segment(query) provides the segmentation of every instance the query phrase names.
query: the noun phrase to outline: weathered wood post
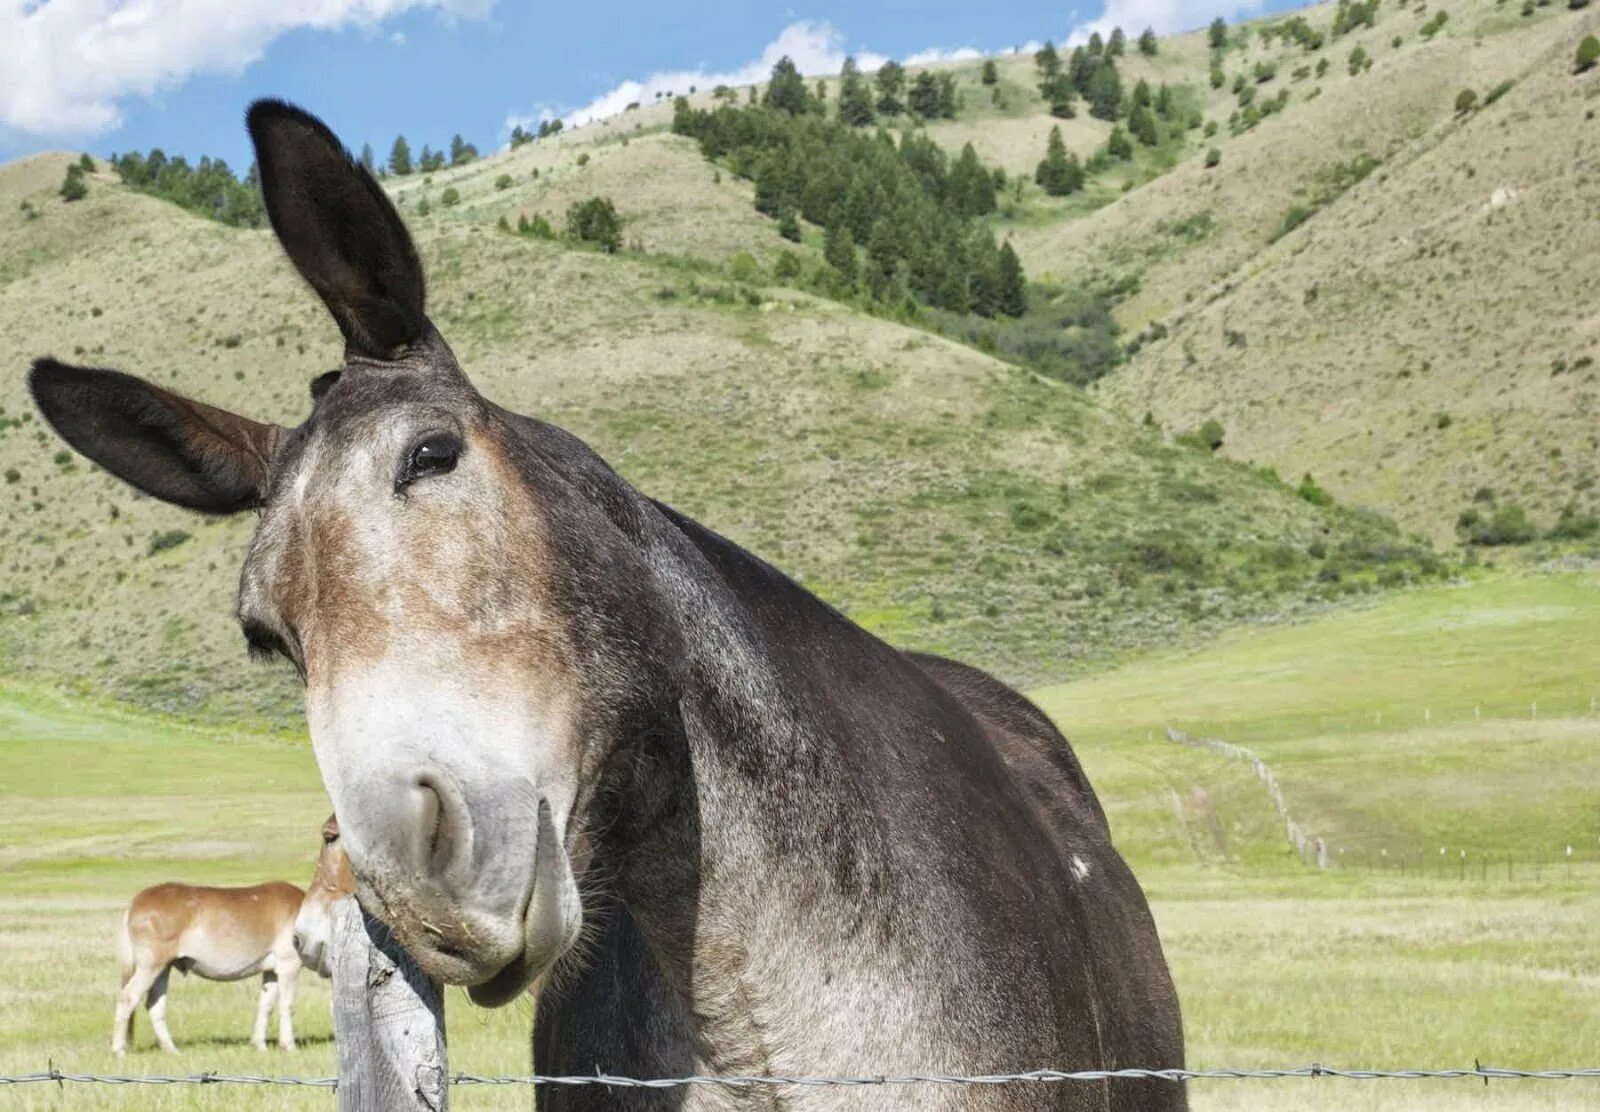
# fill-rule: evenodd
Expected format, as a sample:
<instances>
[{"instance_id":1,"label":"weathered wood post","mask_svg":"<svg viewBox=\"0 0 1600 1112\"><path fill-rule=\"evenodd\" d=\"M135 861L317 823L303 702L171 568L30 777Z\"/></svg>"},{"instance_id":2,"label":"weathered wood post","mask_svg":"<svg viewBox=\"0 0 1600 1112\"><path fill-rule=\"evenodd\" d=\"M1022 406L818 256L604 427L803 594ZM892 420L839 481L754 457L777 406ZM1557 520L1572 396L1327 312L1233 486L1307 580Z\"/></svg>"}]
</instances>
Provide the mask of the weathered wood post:
<instances>
[{"instance_id":1,"label":"weathered wood post","mask_svg":"<svg viewBox=\"0 0 1600 1112\"><path fill-rule=\"evenodd\" d=\"M333 913L333 972L334 1022L338 1061L337 1112L444 1112L448 1103L448 1077L442 987L422 973L381 922L364 913L354 898L338 900Z\"/></svg>"}]
</instances>

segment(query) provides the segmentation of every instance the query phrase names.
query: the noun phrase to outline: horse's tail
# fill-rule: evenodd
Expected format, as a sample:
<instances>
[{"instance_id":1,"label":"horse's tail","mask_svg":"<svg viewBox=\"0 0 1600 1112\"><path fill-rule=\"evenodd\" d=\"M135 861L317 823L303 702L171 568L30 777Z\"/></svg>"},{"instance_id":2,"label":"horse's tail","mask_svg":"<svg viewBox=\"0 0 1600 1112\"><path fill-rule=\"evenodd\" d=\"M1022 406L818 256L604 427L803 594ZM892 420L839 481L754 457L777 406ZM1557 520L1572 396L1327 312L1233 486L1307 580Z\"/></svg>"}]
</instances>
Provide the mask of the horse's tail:
<instances>
[{"instance_id":1,"label":"horse's tail","mask_svg":"<svg viewBox=\"0 0 1600 1112\"><path fill-rule=\"evenodd\" d=\"M116 941L116 948L120 971L120 987L125 987L135 971L135 961L129 921L131 909L127 909L124 913Z\"/></svg>"}]
</instances>

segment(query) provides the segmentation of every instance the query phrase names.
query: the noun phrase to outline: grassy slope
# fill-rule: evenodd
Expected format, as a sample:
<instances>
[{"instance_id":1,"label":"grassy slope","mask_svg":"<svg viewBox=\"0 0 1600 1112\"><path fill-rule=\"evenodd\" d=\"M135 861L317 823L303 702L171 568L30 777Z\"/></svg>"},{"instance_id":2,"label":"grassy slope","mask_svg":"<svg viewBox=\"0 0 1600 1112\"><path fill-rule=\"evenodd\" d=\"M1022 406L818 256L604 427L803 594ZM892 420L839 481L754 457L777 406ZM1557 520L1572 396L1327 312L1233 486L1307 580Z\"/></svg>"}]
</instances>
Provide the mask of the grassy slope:
<instances>
[{"instance_id":1,"label":"grassy slope","mask_svg":"<svg viewBox=\"0 0 1600 1112\"><path fill-rule=\"evenodd\" d=\"M1228 78L1264 59L1279 60L1278 78L1258 88L1260 98L1288 85L1291 106L1240 137L1228 137L1226 119L1237 103L1227 88L1207 93L1206 118L1222 121L1220 167L1206 171L1199 152L1212 143L1191 132L1189 157L1174 169L1080 220L1081 200L1025 204L1014 237L1032 272L1140 278L1140 289L1119 311L1131 333L1160 320L1170 331L1103 384L1104 397L1133 417L1149 412L1170 428L1185 429L1216 416L1228 430L1227 453L1274 464L1287 475L1311 470L1339 497L1385 508L1406 525L1445 539L1474 489L1486 485L1526 504L1546 526L1569 499L1594 508L1593 424L1597 385L1592 367L1553 376L1551 368L1593 355L1595 343L1596 186L1579 136L1588 128L1600 77L1569 74L1575 45L1600 17L1549 6L1524 19L1513 4L1477 0L1421 7L1382 6L1376 28L1342 37L1314 55L1286 43L1228 51ZM1309 202L1333 166L1364 156L1382 160L1378 170L1292 234L1270 242L1291 206ZM1206 56L1197 36L1173 43L1170 80L1204 84ZM1453 112L1456 93L1466 85L1482 95L1504 80L1516 85L1495 104L1461 118ZM1357 43L1376 59L1369 72L1351 78L1344 62ZM1431 42L1416 31L1438 9L1452 18ZM1291 71L1327 56L1328 75L1295 81ZM1315 27L1331 23L1332 4L1304 13ZM1186 219L1210 221L1204 234L1184 234Z\"/></svg>"},{"instance_id":2,"label":"grassy slope","mask_svg":"<svg viewBox=\"0 0 1600 1112\"><path fill-rule=\"evenodd\" d=\"M1372 706L1511 706L1536 696L1550 706L1594 675L1594 651L1572 637L1600 620L1600 579L1574 575L1415 593L1290 629L1238 634L1212 650L1156 657L1038 696L1067 726L1110 811L1117 839L1150 891L1185 1006L1192 1065L1210 1067L1321 1062L1346 1065L1577 1064L1600 1039L1595 881L1600 865L1592 848L1571 879L1559 870L1485 882L1306 870L1286 860L1257 785L1225 762L1145 738L1145 731L1173 718L1207 730L1224 720L1279 762L1295 795L1300 732L1320 718L1361 719ZM0 790L0 845L7 847L0 887L0 1072L40 1068L46 1056L71 1069L116 1069L103 1049L113 975L109 939L122 901L138 886L171 876L225 883L309 870L312 832L326 805L304 745L240 734L220 739L152 717L72 703L14 683L0 690L0 757L10 772ZM245 1048L250 991L189 980L173 987L172 1027L189 1052L175 1061L138 1054L120 1066L136 1071L217 1069L325 1075L333 1069L323 986L310 988L299 1012L311 1045L293 1060ZM1196 1109L1584 1108L1600 1096L1594 1085L1284 1083L1196 1086ZM1571 806L1564 778L1548 775L1544 752L1525 745L1482 748L1449 792L1417 768L1394 767L1420 798L1474 817L1475 844L1500 847L1528 836L1541 819L1492 799L1505 784L1559 812ZM513 1073L527 1068L528 1008L486 1014L450 995L452 1067ZM1391 742L1415 745L1429 733L1419 728L1381 735L1346 730L1337 737L1342 760L1318 769L1327 816L1359 814L1372 782L1362 763ZM231 1108L238 1094L191 1089L134 1094L74 1089L70 1108ZM1201 789L1209 799L1232 850L1219 854L1210 834L1181 828L1168 797ZM527 1107L526 1093L459 1090L461 1107ZM1537 737L1553 739L1587 728L1592 755L1594 719L1573 713L1542 723ZM266 1107L327 1108L327 1094L272 1093ZM54 1092L0 1094L3 1107L60 1107ZM1362 671L1347 664L1405 659L1409 684L1380 663ZM1397 805L1401 823L1427 824L1427 811ZM1545 773L1537 789L1526 781L1530 766Z\"/></svg>"},{"instance_id":3,"label":"grassy slope","mask_svg":"<svg viewBox=\"0 0 1600 1112\"><path fill-rule=\"evenodd\" d=\"M633 166L688 162L704 188L712 171L672 136L597 131L398 186L410 214L419 189L435 194L431 214L412 218L430 271L433 315L475 379L497 402L558 421L588 439L644 490L678 505L780 564L890 638L980 660L1017 679L1060 678L1075 662L1294 607L1349 585L1316 581L1325 561L1306 555L1315 540L1359 579L1393 539L1355 516L1311 507L1260 476L1134 428L1086 398L945 340L788 291L744 288L672 253L611 258L495 231L495 217L520 209L549 212L583 174L616 186ZM161 707L294 719L299 696L284 673L246 672L231 613L234 578L251 521L208 522L139 497L62 450L31 413L21 373L26 357L42 353L130 370L254 416L295 423L307 412L306 382L338 361L334 331L266 233L223 228L94 175L88 200L66 206L47 191L63 160L49 156L0 171L0 338L17 362L0 380L0 507L7 543L0 559L0 659L6 668L73 680ZM748 213L748 185L723 184L689 215L648 206L628 233L674 253L696 229L717 226L720 208ZM194 536L172 550L151 552L151 537L179 528ZM759 249L759 234L779 242L759 221L736 241ZM463 201L447 209L436 196L453 184ZM19 193L43 215L26 219Z\"/></svg>"}]
</instances>

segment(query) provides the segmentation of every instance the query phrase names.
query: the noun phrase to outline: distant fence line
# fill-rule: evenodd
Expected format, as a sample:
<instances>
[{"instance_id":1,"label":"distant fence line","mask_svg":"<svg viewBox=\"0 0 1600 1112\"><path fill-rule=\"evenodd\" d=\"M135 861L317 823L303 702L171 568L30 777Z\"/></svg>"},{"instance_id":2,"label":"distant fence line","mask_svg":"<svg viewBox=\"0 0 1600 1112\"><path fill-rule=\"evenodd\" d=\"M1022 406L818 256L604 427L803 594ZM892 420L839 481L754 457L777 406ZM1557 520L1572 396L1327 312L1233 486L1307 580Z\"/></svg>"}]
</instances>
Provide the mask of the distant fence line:
<instances>
[{"instance_id":1,"label":"distant fence line","mask_svg":"<svg viewBox=\"0 0 1600 1112\"><path fill-rule=\"evenodd\" d=\"M1369 710L1357 713L1296 715L1291 717L1297 729L1345 732L1476 725L1486 723L1580 719L1600 720L1600 695L1584 695L1564 698L1547 696L1541 699L1530 698L1496 702L1455 703L1419 701L1414 703L1374 706ZM1234 723L1224 718L1209 723L1227 736L1235 736Z\"/></svg>"},{"instance_id":2,"label":"distant fence line","mask_svg":"<svg viewBox=\"0 0 1600 1112\"><path fill-rule=\"evenodd\" d=\"M1303 862L1324 870L1329 867L1328 847L1324 839L1311 837L1290 814L1283 792L1270 766L1249 748L1218 739L1193 737L1182 731L1170 726L1165 729L1169 740L1175 743L1207 749L1229 759L1250 764L1265 787L1284 826L1287 839Z\"/></svg>"},{"instance_id":3,"label":"distant fence line","mask_svg":"<svg viewBox=\"0 0 1600 1112\"><path fill-rule=\"evenodd\" d=\"M1286 840L1304 864L1320 869L1365 867L1370 871L1393 871L1407 875L1467 878L1475 873L1486 882L1492 875L1499 878L1502 868L1508 882L1516 879L1517 860L1511 852L1470 851L1461 847L1440 847L1436 856L1429 850L1402 850L1391 856L1387 848L1356 850L1348 861L1347 847L1332 847L1324 837L1312 835L1291 815L1286 798L1273 769L1251 749L1222 739L1194 736L1169 725L1165 732L1170 742L1210 751L1224 758L1250 765L1264 786L1283 824ZM1542 880L1547 866L1553 870L1563 866L1571 876L1575 844L1587 844L1578 838L1564 844L1563 851L1549 861L1539 856L1525 857L1521 863L1525 877L1531 872L1535 880Z\"/></svg>"}]
</instances>

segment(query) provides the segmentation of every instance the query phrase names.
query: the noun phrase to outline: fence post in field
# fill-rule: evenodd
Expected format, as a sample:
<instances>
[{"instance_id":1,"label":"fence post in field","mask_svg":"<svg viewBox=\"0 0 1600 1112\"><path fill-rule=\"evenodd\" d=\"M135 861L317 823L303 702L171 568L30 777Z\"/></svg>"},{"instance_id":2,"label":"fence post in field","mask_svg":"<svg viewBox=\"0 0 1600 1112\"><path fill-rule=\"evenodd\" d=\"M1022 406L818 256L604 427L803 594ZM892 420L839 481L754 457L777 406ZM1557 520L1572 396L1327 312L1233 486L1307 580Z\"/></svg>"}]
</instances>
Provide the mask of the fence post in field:
<instances>
[{"instance_id":1,"label":"fence post in field","mask_svg":"<svg viewBox=\"0 0 1600 1112\"><path fill-rule=\"evenodd\" d=\"M333 915L333 974L334 1022L338 1061L337 1112L444 1112L448 1104L448 1077L442 987L421 972L381 922L364 913L353 897L337 902Z\"/></svg>"}]
</instances>

